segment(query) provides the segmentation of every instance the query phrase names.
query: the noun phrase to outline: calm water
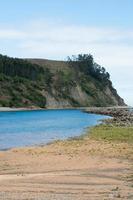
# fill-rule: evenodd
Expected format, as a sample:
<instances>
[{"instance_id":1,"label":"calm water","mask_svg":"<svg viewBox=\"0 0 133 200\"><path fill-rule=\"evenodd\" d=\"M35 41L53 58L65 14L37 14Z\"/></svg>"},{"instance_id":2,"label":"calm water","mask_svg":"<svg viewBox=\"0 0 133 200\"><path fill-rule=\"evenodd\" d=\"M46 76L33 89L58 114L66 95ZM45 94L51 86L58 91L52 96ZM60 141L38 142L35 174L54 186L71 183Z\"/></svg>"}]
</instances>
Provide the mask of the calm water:
<instances>
[{"instance_id":1,"label":"calm water","mask_svg":"<svg viewBox=\"0 0 133 200\"><path fill-rule=\"evenodd\" d=\"M2 150L14 147L18 147L35 145L44 144L60 139L67 139L67 138L81 135L84 131L85 128L95 125L98 123L100 123L99 120L107 118L107 116L100 115L90 114L85 113L79 110L49 110L45 111L30 111L4 112L0 112L0 149Z\"/></svg>"}]
</instances>

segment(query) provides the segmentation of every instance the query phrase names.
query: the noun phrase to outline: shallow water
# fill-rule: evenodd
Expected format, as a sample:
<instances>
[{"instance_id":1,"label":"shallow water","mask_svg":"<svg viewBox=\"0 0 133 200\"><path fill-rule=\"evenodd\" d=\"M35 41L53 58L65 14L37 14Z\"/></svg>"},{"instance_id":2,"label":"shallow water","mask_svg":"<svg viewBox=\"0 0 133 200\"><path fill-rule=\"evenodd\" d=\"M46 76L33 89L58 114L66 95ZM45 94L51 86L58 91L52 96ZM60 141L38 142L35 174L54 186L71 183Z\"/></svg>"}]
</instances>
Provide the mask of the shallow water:
<instances>
[{"instance_id":1,"label":"shallow water","mask_svg":"<svg viewBox=\"0 0 133 200\"><path fill-rule=\"evenodd\" d=\"M11 148L16 147L28 146L44 144L60 139L66 139L70 137L73 137L81 135L84 132L85 128L96 125L96 124L100 123L99 119L100 120L107 118L107 116L93 114L89 114L81 111L82 110L47 110L43 111L30 111L4 112L0 112L0 149L2 150Z\"/></svg>"}]
</instances>

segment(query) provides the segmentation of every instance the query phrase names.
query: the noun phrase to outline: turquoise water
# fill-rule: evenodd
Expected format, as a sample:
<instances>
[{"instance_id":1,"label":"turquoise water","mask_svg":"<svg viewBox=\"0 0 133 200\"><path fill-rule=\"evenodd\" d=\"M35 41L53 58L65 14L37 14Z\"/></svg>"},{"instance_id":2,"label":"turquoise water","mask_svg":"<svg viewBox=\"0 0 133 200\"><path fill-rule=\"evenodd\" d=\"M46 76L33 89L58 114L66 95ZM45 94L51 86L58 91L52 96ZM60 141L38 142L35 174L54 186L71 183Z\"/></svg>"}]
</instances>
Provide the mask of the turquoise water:
<instances>
[{"instance_id":1,"label":"turquoise water","mask_svg":"<svg viewBox=\"0 0 133 200\"><path fill-rule=\"evenodd\" d=\"M78 136L82 134L86 128L97 124L100 123L99 120L107 118L107 116L91 114L85 113L79 110L48 110L44 111L28 111L6 112L0 112L0 149L2 150L11 148L16 147L28 146L44 144L60 139L66 139L70 137Z\"/></svg>"}]
</instances>

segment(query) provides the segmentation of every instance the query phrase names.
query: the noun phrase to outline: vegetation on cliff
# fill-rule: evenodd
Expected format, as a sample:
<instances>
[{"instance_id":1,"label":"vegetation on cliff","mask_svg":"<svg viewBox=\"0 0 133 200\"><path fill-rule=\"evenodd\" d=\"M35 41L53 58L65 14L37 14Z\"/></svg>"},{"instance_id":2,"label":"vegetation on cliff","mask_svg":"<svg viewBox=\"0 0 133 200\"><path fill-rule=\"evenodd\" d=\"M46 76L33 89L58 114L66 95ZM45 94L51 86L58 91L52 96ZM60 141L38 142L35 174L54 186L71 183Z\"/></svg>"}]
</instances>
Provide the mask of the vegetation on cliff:
<instances>
[{"instance_id":1,"label":"vegetation on cliff","mask_svg":"<svg viewBox=\"0 0 133 200\"><path fill-rule=\"evenodd\" d=\"M56 107L97 106L103 106L124 105L124 101L120 98L115 89L113 88L109 73L102 67L94 62L92 55L85 54L83 55L74 56L71 58L69 57L67 62L59 61L52 61L40 59L25 59L11 58L6 56L0 55L0 106L19 107L29 107L34 106L43 108L46 107Z\"/></svg>"}]
</instances>

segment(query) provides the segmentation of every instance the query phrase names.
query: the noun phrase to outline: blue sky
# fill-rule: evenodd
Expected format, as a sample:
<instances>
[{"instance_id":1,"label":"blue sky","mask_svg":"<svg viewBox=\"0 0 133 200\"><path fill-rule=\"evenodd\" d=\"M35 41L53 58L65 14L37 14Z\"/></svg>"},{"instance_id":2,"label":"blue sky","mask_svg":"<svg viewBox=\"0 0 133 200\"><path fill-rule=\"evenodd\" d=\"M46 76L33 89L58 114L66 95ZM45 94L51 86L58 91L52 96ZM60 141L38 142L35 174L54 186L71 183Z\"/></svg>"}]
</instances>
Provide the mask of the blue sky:
<instances>
[{"instance_id":1,"label":"blue sky","mask_svg":"<svg viewBox=\"0 0 133 200\"><path fill-rule=\"evenodd\" d=\"M133 82L132 78L133 70L133 14L133 0L63 0L13 0L9 1L5 0L4 1L0 0L0 49L0 53L15 57L33 57L55 59L64 59L69 55L80 53L92 53L96 61L97 62L102 65L110 72L114 85L120 94L129 105L133 105Z\"/></svg>"},{"instance_id":2,"label":"blue sky","mask_svg":"<svg viewBox=\"0 0 133 200\"><path fill-rule=\"evenodd\" d=\"M75 0L20 0L22 1L14 0L5 0L3 1L1 0L1 4L0 21L9 23L10 22L14 24L25 21L39 18L47 18L56 19L60 18L64 20L69 23L73 23L80 24L103 26L103 25L116 26L121 26L126 27L131 26L133 22L132 19L133 15L132 13L133 5L133 1L131 0Z\"/></svg>"}]
</instances>

